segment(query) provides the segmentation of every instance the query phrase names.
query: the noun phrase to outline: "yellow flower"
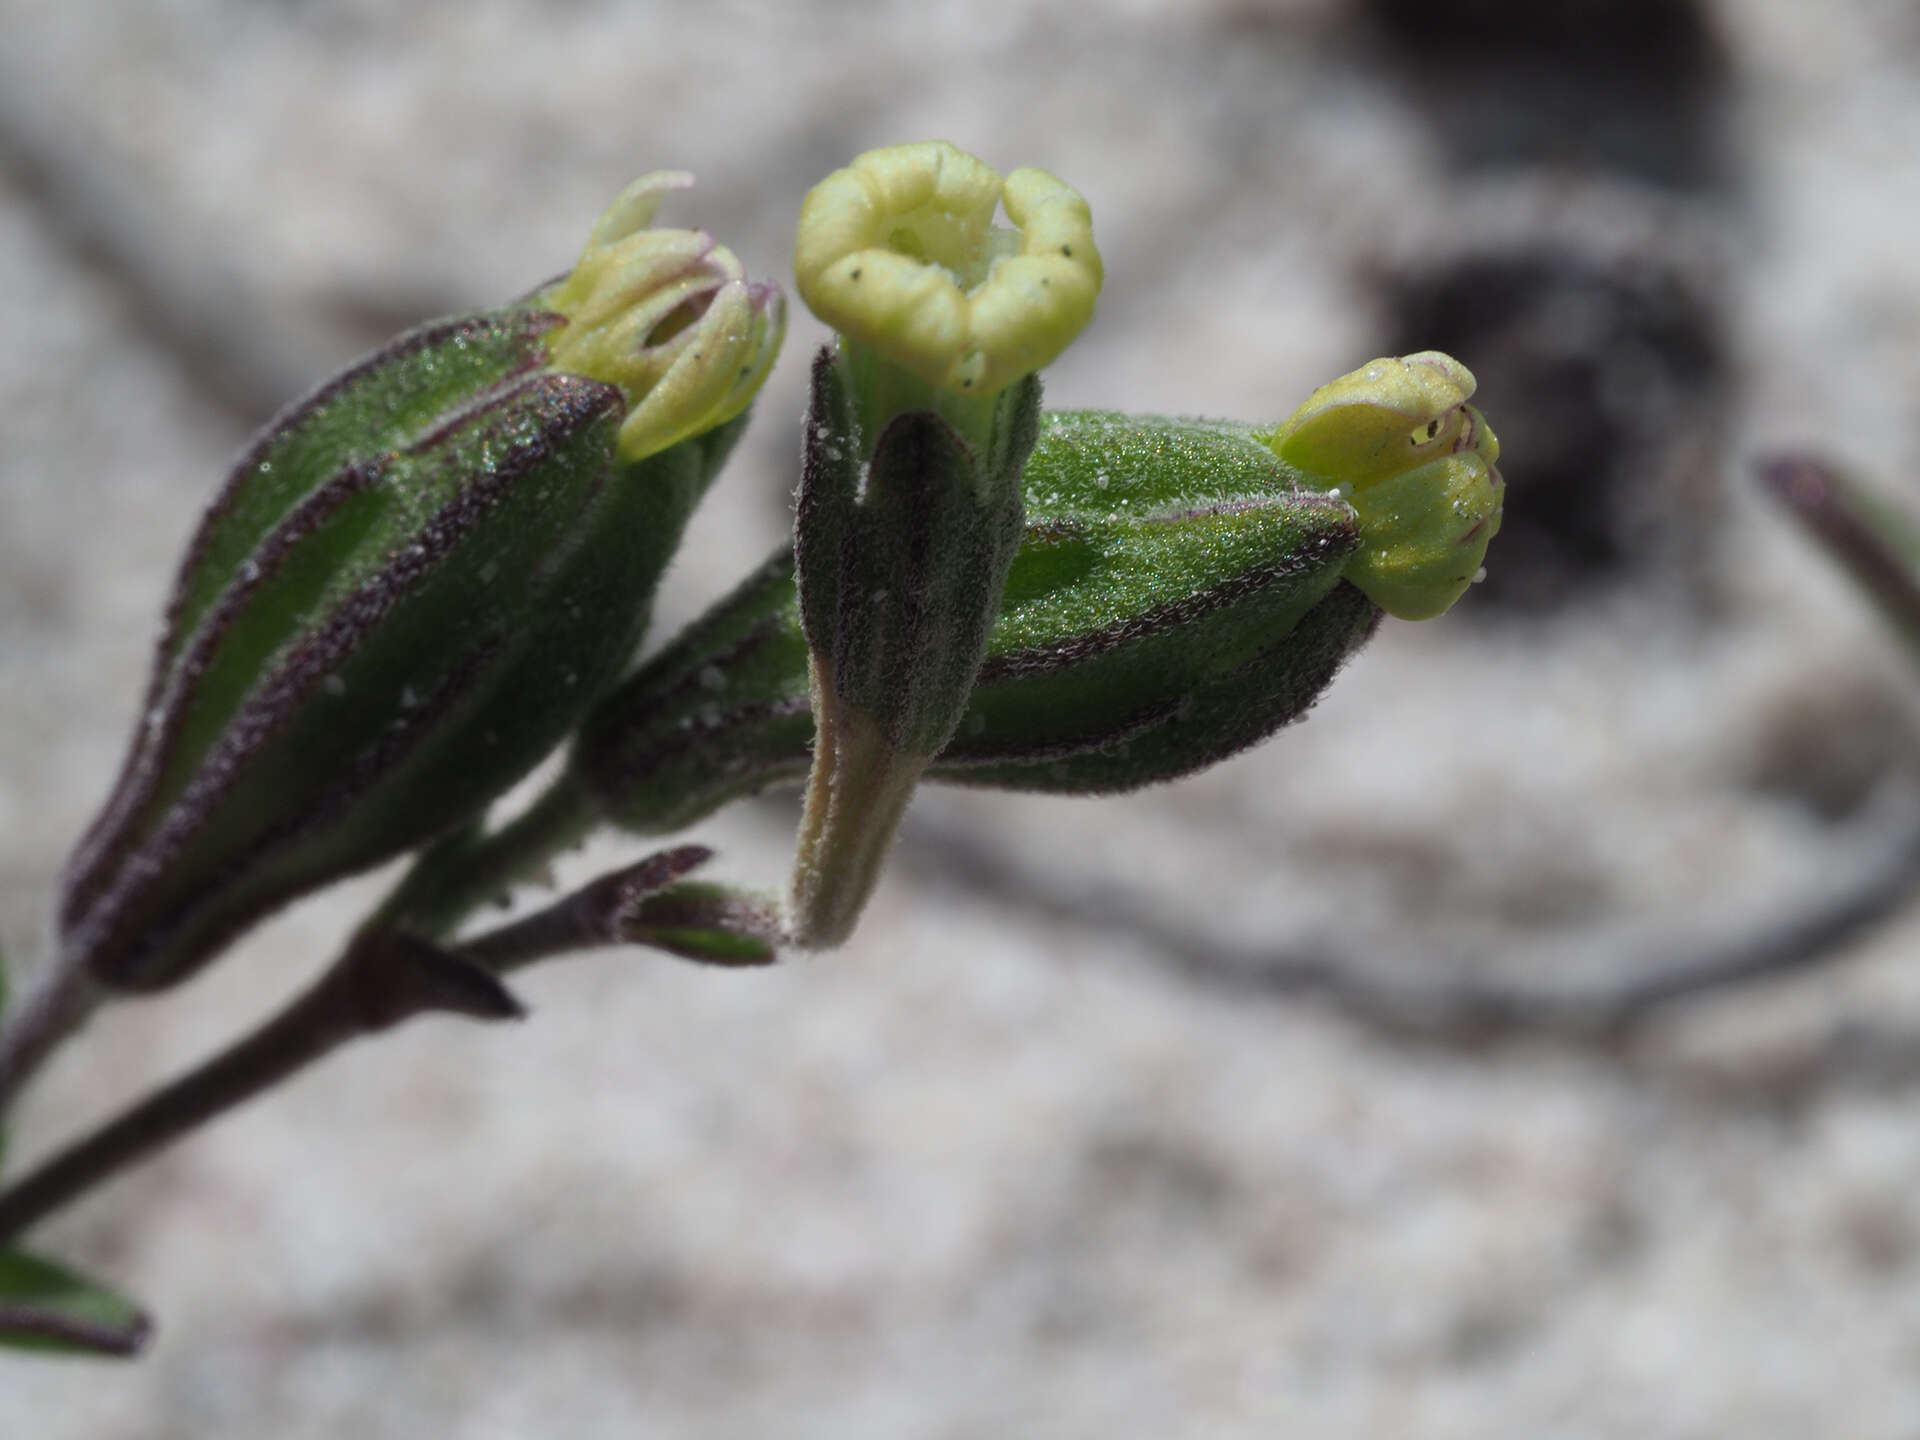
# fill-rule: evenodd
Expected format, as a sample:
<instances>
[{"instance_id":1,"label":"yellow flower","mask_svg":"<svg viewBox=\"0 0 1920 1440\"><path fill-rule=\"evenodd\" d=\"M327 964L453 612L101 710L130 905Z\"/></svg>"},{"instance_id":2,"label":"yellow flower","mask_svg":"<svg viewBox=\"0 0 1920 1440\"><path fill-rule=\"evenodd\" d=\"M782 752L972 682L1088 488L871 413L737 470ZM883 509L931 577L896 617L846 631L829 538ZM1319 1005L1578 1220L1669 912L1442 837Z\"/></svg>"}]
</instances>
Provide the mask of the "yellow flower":
<instances>
[{"instance_id":1,"label":"yellow flower","mask_svg":"<svg viewBox=\"0 0 1920 1440\"><path fill-rule=\"evenodd\" d=\"M618 452L630 463L732 419L746 409L770 370L785 332L784 297L773 282L749 282L738 259L704 232L647 228L665 195L694 183L686 172L653 172L633 182L599 220L575 269L538 302L567 319L548 339L553 366L621 387L631 407L618 435Z\"/></svg>"},{"instance_id":2,"label":"yellow flower","mask_svg":"<svg viewBox=\"0 0 1920 1440\"><path fill-rule=\"evenodd\" d=\"M1360 522L1361 544L1345 575L1388 613L1402 619L1427 619L1445 612L1463 594L1481 568L1489 540L1499 531L1504 495L1497 438L1479 411L1467 403L1477 383L1468 368L1443 353L1433 351L1378 359L1318 389L1267 440L1277 455L1316 488L1336 491L1352 505Z\"/></svg>"},{"instance_id":3,"label":"yellow flower","mask_svg":"<svg viewBox=\"0 0 1920 1440\"><path fill-rule=\"evenodd\" d=\"M990 395L1053 361L1090 321L1103 276L1087 204L1077 193L1047 172L1023 167L1006 177L946 142L925 142L870 150L817 184L802 203L793 262L801 298L822 320L932 385L974 398ZM1015 229L996 228L991 221L1002 204Z\"/></svg>"}]
</instances>

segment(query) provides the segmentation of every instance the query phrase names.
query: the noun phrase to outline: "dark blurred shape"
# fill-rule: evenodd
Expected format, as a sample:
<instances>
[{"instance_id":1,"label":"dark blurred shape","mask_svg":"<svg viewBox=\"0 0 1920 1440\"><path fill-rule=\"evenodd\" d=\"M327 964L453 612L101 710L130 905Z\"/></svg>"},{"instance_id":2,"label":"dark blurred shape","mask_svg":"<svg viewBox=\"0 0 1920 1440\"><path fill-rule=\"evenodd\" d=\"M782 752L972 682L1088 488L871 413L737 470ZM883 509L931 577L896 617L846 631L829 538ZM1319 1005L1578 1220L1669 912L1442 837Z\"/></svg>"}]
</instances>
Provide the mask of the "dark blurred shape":
<instances>
[{"instance_id":1,"label":"dark blurred shape","mask_svg":"<svg viewBox=\"0 0 1920 1440\"><path fill-rule=\"evenodd\" d=\"M1884 775L1911 761L1914 751L1911 673L1867 673L1843 685L1808 686L1791 699L1762 737L1764 745L1752 759L1748 781L1757 788L1793 796L1824 819L1840 819L1871 797ZM1920 519L1891 493L1857 479L1820 455L1787 453L1764 457L1755 464L1759 482L1818 548L1859 587L1916 660L1920 660Z\"/></svg>"},{"instance_id":2,"label":"dark blurred shape","mask_svg":"<svg viewBox=\"0 0 1920 1440\"><path fill-rule=\"evenodd\" d=\"M1535 244L1471 252L1385 280L1391 353L1438 347L1467 361L1501 442L1508 489L1503 526L1472 609L1548 609L1592 586L1695 557L1704 549L1720 486L1714 454L1728 379L1727 353L1714 298L1652 255L1605 258L1545 238Z\"/></svg>"},{"instance_id":3,"label":"dark blurred shape","mask_svg":"<svg viewBox=\"0 0 1920 1440\"><path fill-rule=\"evenodd\" d=\"M1860 586L1914 654L1920 660L1920 526L1905 507L1843 473L1839 468L1813 455L1786 454L1768 457L1757 465L1760 483L1842 571Z\"/></svg>"},{"instance_id":4,"label":"dark blurred shape","mask_svg":"<svg viewBox=\"0 0 1920 1440\"><path fill-rule=\"evenodd\" d=\"M1690 0L1450 0L1443 6L1431 0L1363 0L1363 8L1391 34L1418 45L1429 58L1506 52L1528 54L1593 70L1616 70L1624 66L1645 74L1685 81L1718 63L1718 46L1698 6Z\"/></svg>"},{"instance_id":5,"label":"dark blurred shape","mask_svg":"<svg viewBox=\"0 0 1920 1440\"><path fill-rule=\"evenodd\" d=\"M1622 174L1668 189L1717 186L1727 175L1717 97L1727 68L1719 39L1695 0L1448 0L1361 0L1360 10L1400 66L1453 164L1463 169L1534 165Z\"/></svg>"}]
</instances>

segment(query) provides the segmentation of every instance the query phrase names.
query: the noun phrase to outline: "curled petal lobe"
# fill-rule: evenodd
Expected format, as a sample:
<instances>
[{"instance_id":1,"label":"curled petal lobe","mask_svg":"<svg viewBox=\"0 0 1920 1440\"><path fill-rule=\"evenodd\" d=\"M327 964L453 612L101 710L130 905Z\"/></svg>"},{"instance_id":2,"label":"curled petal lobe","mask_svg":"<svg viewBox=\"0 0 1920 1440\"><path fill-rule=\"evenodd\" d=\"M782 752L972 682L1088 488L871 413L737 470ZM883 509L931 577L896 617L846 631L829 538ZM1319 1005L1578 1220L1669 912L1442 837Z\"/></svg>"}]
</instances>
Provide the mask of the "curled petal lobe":
<instances>
[{"instance_id":1,"label":"curled petal lobe","mask_svg":"<svg viewBox=\"0 0 1920 1440\"><path fill-rule=\"evenodd\" d=\"M695 182L692 174L685 171L655 171L642 176L630 183L597 222L589 240L590 248L611 244L650 226L660 204L673 192L692 188Z\"/></svg>"},{"instance_id":2,"label":"curled petal lobe","mask_svg":"<svg viewBox=\"0 0 1920 1440\"><path fill-rule=\"evenodd\" d=\"M749 282L738 258L703 232L647 228L663 197L692 183L684 172L656 172L631 184L601 219L574 271L542 298L542 305L566 319L547 341L553 366L619 386L631 407L617 437L620 458L631 463L733 419L746 408L769 372L784 334L784 298L771 282Z\"/></svg>"},{"instance_id":3,"label":"curled petal lobe","mask_svg":"<svg viewBox=\"0 0 1920 1440\"><path fill-rule=\"evenodd\" d=\"M864 343L930 384L969 396L988 396L1055 360L1090 321L1103 274L1085 199L1043 170L1020 168L1004 180L986 164L942 141L871 150L815 186L803 203L795 248L795 274L802 297L816 314L842 334ZM1013 229L993 227L995 206L1004 206Z\"/></svg>"},{"instance_id":4,"label":"curled petal lobe","mask_svg":"<svg viewBox=\"0 0 1920 1440\"><path fill-rule=\"evenodd\" d=\"M943 267L974 283L1004 186L1001 177L982 161L944 142L923 142L868 151L815 185L803 202L796 241L795 271L803 292L830 267L876 248Z\"/></svg>"},{"instance_id":5,"label":"curled petal lobe","mask_svg":"<svg viewBox=\"0 0 1920 1440\"><path fill-rule=\"evenodd\" d=\"M1412 468L1435 455L1450 452L1463 420L1462 408L1477 386L1467 367L1443 353L1430 351L1399 358L1383 357L1316 389L1277 432L1271 442L1279 457L1305 472L1351 485L1362 485Z\"/></svg>"}]
</instances>

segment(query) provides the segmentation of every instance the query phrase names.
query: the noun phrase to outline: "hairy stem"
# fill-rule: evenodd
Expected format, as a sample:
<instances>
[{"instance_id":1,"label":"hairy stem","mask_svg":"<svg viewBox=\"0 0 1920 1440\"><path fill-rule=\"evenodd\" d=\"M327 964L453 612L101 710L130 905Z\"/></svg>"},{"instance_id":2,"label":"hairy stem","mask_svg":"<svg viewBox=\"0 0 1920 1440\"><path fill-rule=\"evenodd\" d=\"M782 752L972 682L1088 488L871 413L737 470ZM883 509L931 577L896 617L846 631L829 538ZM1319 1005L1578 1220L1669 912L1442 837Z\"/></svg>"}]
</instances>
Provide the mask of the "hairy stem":
<instances>
[{"instance_id":1,"label":"hairy stem","mask_svg":"<svg viewBox=\"0 0 1920 1440\"><path fill-rule=\"evenodd\" d=\"M48 1160L0 1195L0 1240L9 1239L156 1150L283 1081L352 1039L386 1030L415 1015L437 1010L485 1018L508 1018L519 1013L509 994L482 969L409 937L388 932L362 932L323 976L262 1026L200 1066L156 1090L116 1118Z\"/></svg>"},{"instance_id":2,"label":"hairy stem","mask_svg":"<svg viewBox=\"0 0 1920 1440\"><path fill-rule=\"evenodd\" d=\"M197 1068L158 1089L0 1192L0 1240L14 1236L147 1156L292 1076L351 1040L433 1009L499 1019L518 1011L487 965L443 952L407 933L441 936L453 931L474 908L544 871L553 857L582 840L596 819L583 790L565 774L524 815L488 836L461 833L426 851L322 977L256 1030ZM89 1012L99 993L78 967L65 967L81 978L61 983L61 971L14 1012L0 1041L0 1096L10 1093Z\"/></svg>"},{"instance_id":3,"label":"hairy stem","mask_svg":"<svg viewBox=\"0 0 1920 1440\"><path fill-rule=\"evenodd\" d=\"M904 754L888 741L872 718L821 693L816 683L815 710L818 736L797 839L790 903L793 944L809 949L830 948L845 943L875 886L894 837L926 762L924 756Z\"/></svg>"}]
</instances>

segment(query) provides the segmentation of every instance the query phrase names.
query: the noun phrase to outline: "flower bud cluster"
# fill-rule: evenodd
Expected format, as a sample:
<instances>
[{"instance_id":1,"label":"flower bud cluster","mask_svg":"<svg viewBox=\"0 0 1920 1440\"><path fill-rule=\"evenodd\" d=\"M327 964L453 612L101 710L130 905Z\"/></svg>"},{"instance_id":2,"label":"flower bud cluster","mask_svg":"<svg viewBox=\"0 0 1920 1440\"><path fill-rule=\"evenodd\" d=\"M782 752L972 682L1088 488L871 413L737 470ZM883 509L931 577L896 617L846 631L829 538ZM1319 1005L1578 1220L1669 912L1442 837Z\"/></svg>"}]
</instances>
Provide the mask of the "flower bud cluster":
<instances>
[{"instance_id":1,"label":"flower bud cluster","mask_svg":"<svg viewBox=\"0 0 1920 1440\"><path fill-rule=\"evenodd\" d=\"M814 365L793 542L665 651L630 674L655 590L690 515L736 438L785 332L782 296L704 232L651 227L660 201L691 182L678 171L644 175L615 200L569 274L518 304L420 328L360 362L272 421L235 467L202 523L178 577L144 712L118 785L67 867L59 919L64 948L106 986L148 990L180 980L279 903L444 835L474 838L488 805L572 734L579 736L565 780L597 815L645 832L674 830L740 793L808 776L786 923L795 944L834 945L850 934L920 779L1091 794L1167 779L1221 760L1303 714L1386 612L1410 620L1442 614L1471 584L1502 515L1498 442L1470 400L1474 377L1437 352L1378 360L1318 390L1282 425L1264 427L1088 412L1042 415L1038 375L1090 322L1103 271L1085 200L1045 171L997 172L950 145L934 142L868 152L817 185L804 204L794 250L800 294L838 333ZM461 855L462 838L402 886L417 914L459 913L472 885L419 899Z\"/></svg>"}]
</instances>

